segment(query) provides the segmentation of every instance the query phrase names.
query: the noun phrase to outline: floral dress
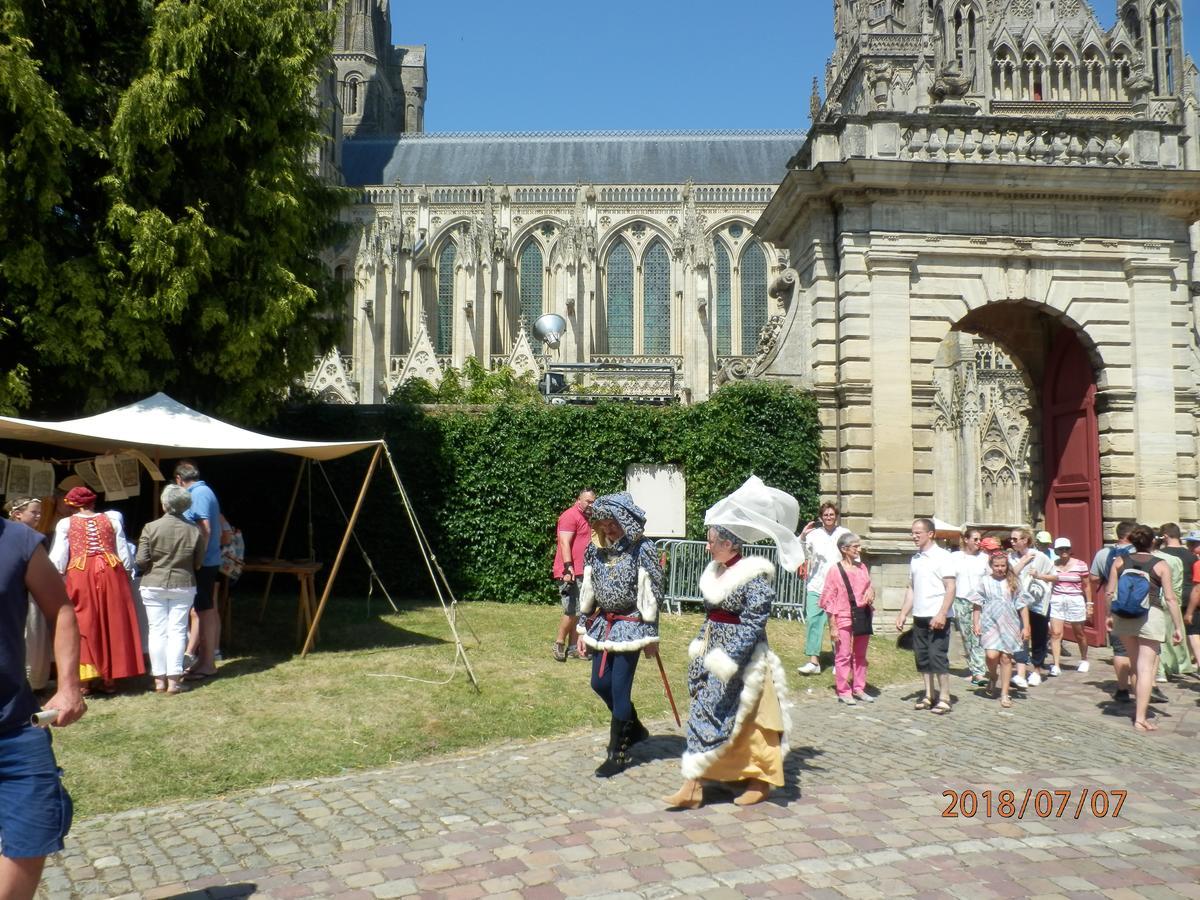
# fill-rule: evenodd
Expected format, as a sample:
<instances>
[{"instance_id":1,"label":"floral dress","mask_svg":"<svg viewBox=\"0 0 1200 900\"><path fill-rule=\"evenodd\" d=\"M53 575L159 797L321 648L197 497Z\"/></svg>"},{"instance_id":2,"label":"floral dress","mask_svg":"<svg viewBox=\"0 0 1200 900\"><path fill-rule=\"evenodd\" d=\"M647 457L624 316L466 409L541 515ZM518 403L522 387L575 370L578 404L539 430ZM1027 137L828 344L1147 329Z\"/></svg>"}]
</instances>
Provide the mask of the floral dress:
<instances>
[{"instance_id":1,"label":"floral dress","mask_svg":"<svg viewBox=\"0 0 1200 900\"><path fill-rule=\"evenodd\" d=\"M774 599L775 564L761 557L742 557L729 567L712 561L701 576L700 585L707 613L706 623L689 647L688 687L691 701L682 766L684 777L728 781L755 777L780 787L783 783L782 757L787 753L787 733L790 727L783 665L767 644L766 625Z\"/></svg>"},{"instance_id":2,"label":"floral dress","mask_svg":"<svg viewBox=\"0 0 1200 900\"><path fill-rule=\"evenodd\" d=\"M980 641L984 650L998 651L1011 655L1023 650L1023 625L1019 610L1030 605L1029 593L1019 589L1014 595L1006 579L997 579L989 575L983 579L979 586L968 598L973 606L981 609L980 624Z\"/></svg>"},{"instance_id":3,"label":"floral dress","mask_svg":"<svg viewBox=\"0 0 1200 900\"><path fill-rule=\"evenodd\" d=\"M643 536L644 520L638 518L631 510L637 510L626 493L598 499L590 511L593 518L606 517L616 519L625 534L612 548L602 548L590 543L584 554L584 570L579 597L580 621L577 629L589 647L602 652L635 652L658 641L658 613L663 597L663 574L654 543Z\"/></svg>"}]
</instances>

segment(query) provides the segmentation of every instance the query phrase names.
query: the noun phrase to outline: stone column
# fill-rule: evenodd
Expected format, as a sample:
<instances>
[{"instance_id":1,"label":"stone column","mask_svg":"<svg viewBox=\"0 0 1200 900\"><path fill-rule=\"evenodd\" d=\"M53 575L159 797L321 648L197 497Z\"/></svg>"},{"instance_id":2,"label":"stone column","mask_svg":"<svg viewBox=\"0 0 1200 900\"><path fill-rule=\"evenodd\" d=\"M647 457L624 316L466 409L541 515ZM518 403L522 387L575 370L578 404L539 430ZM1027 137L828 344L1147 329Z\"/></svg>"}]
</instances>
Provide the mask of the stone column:
<instances>
[{"instance_id":1,"label":"stone column","mask_svg":"<svg viewBox=\"0 0 1200 900\"><path fill-rule=\"evenodd\" d=\"M870 279L870 365L872 389L871 420L873 443L873 513L871 527L873 537L898 539L910 530L915 495L911 358L910 293L912 270L917 254L872 249L865 255Z\"/></svg>"},{"instance_id":2,"label":"stone column","mask_svg":"<svg viewBox=\"0 0 1200 900\"><path fill-rule=\"evenodd\" d=\"M1172 302L1174 292L1180 289L1175 282L1176 263L1168 260L1157 261L1137 259L1126 261L1125 270L1130 292L1130 324L1132 359L1132 384L1135 394L1134 416L1135 438L1135 494L1139 522L1179 521L1179 497L1178 444L1175 423L1175 393Z\"/></svg>"}]
</instances>

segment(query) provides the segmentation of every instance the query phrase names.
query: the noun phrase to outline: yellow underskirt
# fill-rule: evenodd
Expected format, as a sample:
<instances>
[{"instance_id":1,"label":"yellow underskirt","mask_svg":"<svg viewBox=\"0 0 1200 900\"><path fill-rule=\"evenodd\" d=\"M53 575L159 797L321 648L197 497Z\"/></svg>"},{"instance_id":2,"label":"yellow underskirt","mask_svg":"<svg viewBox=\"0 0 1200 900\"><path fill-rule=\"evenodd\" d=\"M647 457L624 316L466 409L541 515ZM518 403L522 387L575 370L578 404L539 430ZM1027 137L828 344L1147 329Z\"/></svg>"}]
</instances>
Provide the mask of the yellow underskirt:
<instances>
[{"instance_id":1,"label":"yellow underskirt","mask_svg":"<svg viewBox=\"0 0 1200 900\"><path fill-rule=\"evenodd\" d=\"M80 664L79 669L79 677L81 681L84 681L101 678L102 677L100 671L90 664Z\"/></svg>"},{"instance_id":2,"label":"yellow underskirt","mask_svg":"<svg viewBox=\"0 0 1200 900\"><path fill-rule=\"evenodd\" d=\"M703 779L727 782L757 779L777 787L784 786L783 757L781 747L783 724L782 713L768 664L763 690L755 709L747 716L738 735L723 754L701 775Z\"/></svg>"}]
</instances>

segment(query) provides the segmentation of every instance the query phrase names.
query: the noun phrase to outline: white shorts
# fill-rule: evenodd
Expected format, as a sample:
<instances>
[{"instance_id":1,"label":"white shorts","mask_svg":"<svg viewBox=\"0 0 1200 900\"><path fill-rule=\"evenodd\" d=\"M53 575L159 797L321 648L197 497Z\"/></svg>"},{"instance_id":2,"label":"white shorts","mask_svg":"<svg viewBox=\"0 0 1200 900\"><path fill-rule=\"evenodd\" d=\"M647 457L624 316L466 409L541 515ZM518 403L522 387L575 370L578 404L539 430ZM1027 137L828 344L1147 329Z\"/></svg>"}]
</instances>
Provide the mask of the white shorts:
<instances>
[{"instance_id":1,"label":"white shorts","mask_svg":"<svg viewBox=\"0 0 1200 900\"><path fill-rule=\"evenodd\" d=\"M1087 618L1086 607L1086 601L1082 595L1054 595L1051 599L1051 608L1050 617L1070 623L1085 622Z\"/></svg>"}]
</instances>

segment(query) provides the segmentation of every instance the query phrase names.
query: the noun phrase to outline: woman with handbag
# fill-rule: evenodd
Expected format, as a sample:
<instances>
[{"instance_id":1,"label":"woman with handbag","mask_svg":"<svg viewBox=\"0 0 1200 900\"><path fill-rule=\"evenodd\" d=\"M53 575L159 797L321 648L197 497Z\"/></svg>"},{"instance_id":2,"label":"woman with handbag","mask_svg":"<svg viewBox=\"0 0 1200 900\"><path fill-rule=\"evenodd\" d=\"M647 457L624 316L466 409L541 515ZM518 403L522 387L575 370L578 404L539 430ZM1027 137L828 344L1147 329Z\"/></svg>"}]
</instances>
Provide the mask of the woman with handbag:
<instances>
[{"instance_id":1,"label":"woman with handbag","mask_svg":"<svg viewBox=\"0 0 1200 900\"><path fill-rule=\"evenodd\" d=\"M873 632L873 612L874 592L867 567L860 561L861 541L857 535L847 532L838 538L836 546L842 558L827 577L819 602L831 621L835 653L835 678L838 701L852 706L859 702L874 702L874 698L865 692L867 672L867 653L870 636Z\"/></svg>"},{"instance_id":2,"label":"woman with handbag","mask_svg":"<svg viewBox=\"0 0 1200 900\"><path fill-rule=\"evenodd\" d=\"M778 545L780 566L792 572L804 561L803 548L794 532L799 520L799 505L791 495L766 485L753 475L742 487L710 508L704 517L711 561L699 581L707 617L698 636L689 645L688 689L691 700L681 767L684 781L677 793L663 800L670 808L698 808L703 802L701 780L745 784L744 790L733 802L741 807L760 803L784 783L784 761L790 724L783 665L767 643L766 627L774 600L775 562L763 556L743 556L744 544L768 538Z\"/></svg>"}]
</instances>

